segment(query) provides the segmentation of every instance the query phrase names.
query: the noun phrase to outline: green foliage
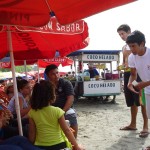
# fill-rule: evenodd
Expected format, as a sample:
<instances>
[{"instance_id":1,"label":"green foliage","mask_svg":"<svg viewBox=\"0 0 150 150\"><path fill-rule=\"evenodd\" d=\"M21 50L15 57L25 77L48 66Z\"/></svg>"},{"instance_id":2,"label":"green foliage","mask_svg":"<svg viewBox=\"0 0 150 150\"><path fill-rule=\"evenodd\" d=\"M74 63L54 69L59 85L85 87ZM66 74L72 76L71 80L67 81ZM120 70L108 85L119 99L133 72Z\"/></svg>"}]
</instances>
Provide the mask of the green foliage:
<instances>
[{"instance_id":1,"label":"green foliage","mask_svg":"<svg viewBox=\"0 0 150 150\"><path fill-rule=\"evenodd\" d=\"M24 66L19 66L15 67L16 72L25 72L25 70ZM32 69L32 67L30 66L26 66L26 70L29 71L33 70Z\"/></svg>"},{"instance_id":2,"label":"green foliage","mask_svg":"<svg viewBox=\"0 0 150 150\"><path fill-rule=\"evenodd\" d=\"M25 72L25 70L24 66L16 66L15 68L16 72ZM0 72L7 72L11 71L11 67L10 69L0 68ZM32 69L32 67L30 66L26 66L27 71L31 71Z\"/></svg>"},{"instance_id":3,"label":"green foliage","mask_svg":"<svg viewBox=\"0 0 150 150\"><path fill-rule=\"evenodd\" d=\"M11 69L0 68L0 72L9 72L10 70Z\"/></svg>"}]
</instances>

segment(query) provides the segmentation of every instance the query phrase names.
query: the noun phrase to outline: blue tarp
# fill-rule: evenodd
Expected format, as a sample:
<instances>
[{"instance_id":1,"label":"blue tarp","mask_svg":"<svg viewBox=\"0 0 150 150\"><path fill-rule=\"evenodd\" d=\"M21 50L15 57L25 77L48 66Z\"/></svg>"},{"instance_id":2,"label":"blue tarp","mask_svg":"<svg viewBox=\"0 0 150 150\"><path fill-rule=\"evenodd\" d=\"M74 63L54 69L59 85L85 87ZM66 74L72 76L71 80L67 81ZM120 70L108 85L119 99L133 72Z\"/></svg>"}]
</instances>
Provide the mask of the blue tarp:
<instances>
[{"instance_id":1,"label":"blue tarp","mask_svg":"<svg viewBox=\"0 0 150 150\"><path fill-rule=\"evenodd\" d=\"M1 59L0 58L0 62L10 62L10 57L5 57Z\"/></svg>"},{"instance_id":2,"label":"blue tarp","mask_svg":"<svg viewBox=\"0 0 150 150\"><path fill-rule=\"evenodd\" d=\"M76 51L72 53L71 53L67 56L77 56L83 54L81 53L88 54L118 54L122 51L120 50L80 50Z\"/></svg>"}]
</instances>

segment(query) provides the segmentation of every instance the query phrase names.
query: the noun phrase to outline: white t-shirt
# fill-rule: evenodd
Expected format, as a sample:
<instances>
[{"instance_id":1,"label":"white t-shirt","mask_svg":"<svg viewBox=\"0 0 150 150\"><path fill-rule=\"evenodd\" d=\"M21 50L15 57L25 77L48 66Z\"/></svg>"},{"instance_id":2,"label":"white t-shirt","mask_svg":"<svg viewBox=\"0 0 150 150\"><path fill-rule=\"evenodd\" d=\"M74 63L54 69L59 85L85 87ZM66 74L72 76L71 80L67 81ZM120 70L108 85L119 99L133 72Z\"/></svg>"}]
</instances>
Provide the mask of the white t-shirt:
<instances>
[{"instance_id":1,"label":"white t-shirt","mask_svg":"<svg viewBox=\"0 0 150 150\"><path fill-rule=\"evenodd\" d=\"M150 49L148 48L147 47L145 54L142 56L134 55L131 53L128 58L128 64L130 68L136 68L137 72L139 75L142 81L150 81ZM145 92L146 94L150 94L150 86L146 86L148 87L145 87Z\"/></svg>"}]
</instances>

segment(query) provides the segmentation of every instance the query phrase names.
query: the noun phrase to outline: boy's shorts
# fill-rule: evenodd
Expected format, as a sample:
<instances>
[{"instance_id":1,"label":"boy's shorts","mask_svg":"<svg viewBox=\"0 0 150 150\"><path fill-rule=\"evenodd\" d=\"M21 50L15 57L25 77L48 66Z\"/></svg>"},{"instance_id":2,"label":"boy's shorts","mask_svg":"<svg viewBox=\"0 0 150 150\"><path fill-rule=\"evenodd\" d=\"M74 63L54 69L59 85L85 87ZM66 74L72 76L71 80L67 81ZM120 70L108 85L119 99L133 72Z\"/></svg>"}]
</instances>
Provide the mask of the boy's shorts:
<instances>
[{"instance_id":1,"label":"boy's shorts","mask_svg":"<svg viewBox=\"0 0 150 150\"><path fill-rule=\"evenodd\" d=\"M68 120L69 120L70 124L70 126L76 126L77 124L77 118L76 113L72 113L74 114L69 114L65 115L65 119Z\"/></svg>"},{"instance_id":2,"label":"boy's shorts","mask_svg":"<svg viewBox=\"0 0 150 150\"><path fill-rule=\"evenodd\" d=\"M127 106L130 107L136 105L136 106L140 106L140 98L139 94L137 94L128 89L128 87L127 87L130 75L130 72L124 72L124 92ZM139 77L138 76L137 82L141 81Z\"/></svg>"}]
</instances>

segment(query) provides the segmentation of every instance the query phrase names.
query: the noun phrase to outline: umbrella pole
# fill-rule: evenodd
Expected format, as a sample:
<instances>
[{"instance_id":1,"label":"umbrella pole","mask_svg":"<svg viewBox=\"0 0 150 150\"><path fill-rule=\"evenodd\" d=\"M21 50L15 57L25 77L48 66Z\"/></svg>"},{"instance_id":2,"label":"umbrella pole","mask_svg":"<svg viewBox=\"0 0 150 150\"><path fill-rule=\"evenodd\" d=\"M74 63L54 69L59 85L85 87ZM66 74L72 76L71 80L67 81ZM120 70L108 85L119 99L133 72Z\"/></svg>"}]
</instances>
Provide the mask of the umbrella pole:
<instances>
[{"instance_id":1,"label":"umbrella pole","mask_svg":"<svg viewBox=\"0 0 150 150\"><path fill-rule=\"evenodd\" d=\"M19 135L23 135L22 128L21 117L20 112L20 108L18 94L17 85L15 72L14 57L13 52L12 41L10 27L8 26L7 36L8 42L8 47L10 54L11 62L11 66L13 81L14 91L15 99L15 103L17 118L19 131Z\"/></svg>"},{"instance_id":2,"label":"umbrella pole","mask_svg":"<svg viewBox=\"0 0 150 150\"><path fill-rule=\"evenodd\" d=\"M77 75L77 71L76 64L76 57L74 57L73 60L74 60L74 64L75 72L75 77Z\"/></svg>"},{"instance_id":3,"label":"umbrella pole","mask_svg":"<svg viewBox=\"0 0 150 150\"><path fill-rule=\"evenodd\" d=\"M37 65L38 77L38 84L40 80L40 78L39 67L39 63L37 61Z\"/></svg>"},{"instance_id":4,"label":"umbrella pole","mask_svg":"<svg viewBox=\"0 0 150 150\"><path fill-rule=\"evenodd\" d=\"M26 60L24 60L24 66L26 78L26 80L28 80L27 75L27 67Z\"/></svg>"}]
</instances>

